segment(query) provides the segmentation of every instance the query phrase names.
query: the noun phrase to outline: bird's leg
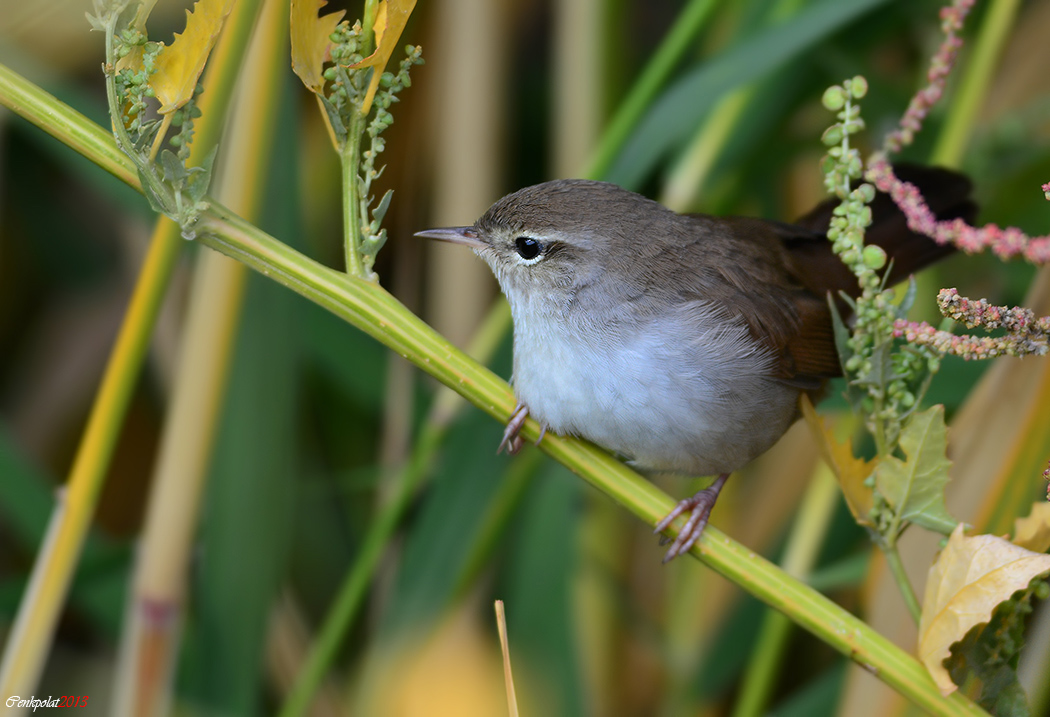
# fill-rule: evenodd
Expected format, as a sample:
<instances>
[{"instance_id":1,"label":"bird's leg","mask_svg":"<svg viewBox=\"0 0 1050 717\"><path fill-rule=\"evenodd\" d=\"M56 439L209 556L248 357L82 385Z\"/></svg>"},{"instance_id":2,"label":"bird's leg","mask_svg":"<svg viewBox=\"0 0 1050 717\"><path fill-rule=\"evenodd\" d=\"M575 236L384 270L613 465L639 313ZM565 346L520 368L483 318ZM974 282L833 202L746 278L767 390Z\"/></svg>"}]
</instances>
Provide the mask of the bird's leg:
<instances>
[{"instance_id":1,"label":"bird's leg","mask_svg":"<svg viewBox=\"0 0 1050 717\"><path fill-rule=\"evenodd\" d=\"M513 455L519 452L524 443L519 434L527 419L529 412L527 406L519 401L506 426L502 440L497 449L497 454L501 452L506 448L508 454Z\"/></svg>"},{"instance_id":2,"label":"bird's leg","mask_svg":"<svg viewBox=\"0 0 1050 717\"><path fill-rule=\"evenodd\" d=\"M507 424L502 440L497 449L497 454L506 448L509 455L513 455L519 452L524 443L519 434L529 414L527 406L519 401ZM541 425L541 432L534 445L539 445L547 431L546 425Z\"/></svg>"},{"instance_id":3,"label":"bird's leg","mask_svg":"<svg viewBox=\"0 0 1050 717\"><path fill-rule=\"evenodd\" d=\"M673 510L656 525L654 532L658 534L664 531L676 517L688 511L689 517L665 555L663 562L667 563L674 558L687 552L699 540L705 529L712 509L723 486L730 474L724 472L708 487L698 492L691 497L680 501Z\"/></svg>"}]
</instances>

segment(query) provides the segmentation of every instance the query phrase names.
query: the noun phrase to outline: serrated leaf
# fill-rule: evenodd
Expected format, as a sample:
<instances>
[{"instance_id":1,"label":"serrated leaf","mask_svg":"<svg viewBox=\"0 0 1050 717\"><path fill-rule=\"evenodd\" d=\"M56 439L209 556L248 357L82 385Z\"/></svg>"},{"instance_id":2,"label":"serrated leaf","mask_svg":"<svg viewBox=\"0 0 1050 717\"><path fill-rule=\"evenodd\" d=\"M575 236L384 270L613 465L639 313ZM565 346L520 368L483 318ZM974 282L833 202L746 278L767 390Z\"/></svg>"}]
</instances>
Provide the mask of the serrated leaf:
<instances>
[{"instance_id":1,"label":"serrated leaf","mask_svg":"<svg viewBox=\"0 0 1050 717\"><path fill-rule=\"evenodd\" d=\"M1050 547L1050 503L1044 502L1033 503L1032 510L1028 516L1016 519L1013 543L1019 546L1037 553L1045 553Z\"/></svg>"},{"instance_id":2,"label":"serrated leaf","mask_svg":"<svg viewBox=\"0 0 1050 717\"><path fill-rule=\"evenodd\" d=\"M904 520L918 524L931 530L948 534L953 530L958 522L948 513L944 497L944 489L949 479L948 469L952 463L946 458L947 438L943 406L938 405L921 412L912 414L905 423L898 442L907 459L902 460L894 456L886 456L875 469L876 487L897 515Z\"/></svg>"},{"instance_id":3,"label":"serrated leaf","mask_svg":"<svg viewBox=\"0 0 1050 717\"><path fill-rule=\"evenodd\" d=\"M327 0L291 0L290 27L291 55L293 70L308 89L318 95L322 93L325 81L323 75L323 64L332 43L330 37L345 14L344 9L318 17L318 12L327 4Z\"/></svg>"},{"instance_id":4,"label":"serrated leaf","mask_svg":"<svg viewBox=\"0 0 1050 717\"><path fill-rule=\"evenodd\" d=\"M398 42L417 0L380 0L373 26L373 32L375 36L376 50L368 57L350 67L354 68L373 67L374 69L361 109L361 115L368 115L383 72Z\"/></svg>"},{"instance_id":5,"label":"serrated leaf","mask_svg":"<svg viewBox=\"0 0 1050 717\"><path fill-rule=\"evenodd\" d=\"M857 523L873 530L875 526L870 517L873 501L872 490L863 483L871 475L874 462L861 459L854 456L850 439L843 444L836 440L826 422L816 411L812 403L804 394L800 400L802 413L816 440L822 456L837 478L849 509Z\"/></svg>"},{"instance_id":6,"label":"serrated leaf","mask_svg":"<svg viewBox=\"0 0 1050 717\"><path fill-rule=\"evenodd\" d=\"M1037 554L992 535L964 536L961 523L953 531L945 548L929 571L919 629L918 657L924 664L944 696L957 689L943 663L949 656L951 646L963 638L972 627L989 621L996 606L1009 599L1014 593L1027 587L1034 578L1050 570L1050 555Z\"/></svg>"},{"instance_id":7,"label":"serrated leaf","mask_svg":"<svg viewBox=\"0 0 1050 717\"><path fill-rule=\"evenodd\" d=\"M192 11L187 11L186 27L182 34L176 34L172 43L160 50L155 62L155 70L149 82L162 106L157 110L161 114L170 114L192 98L200 75L219 35L225 19L233 7L233 0L197 0Z\"/></svg>"}]
</instances>

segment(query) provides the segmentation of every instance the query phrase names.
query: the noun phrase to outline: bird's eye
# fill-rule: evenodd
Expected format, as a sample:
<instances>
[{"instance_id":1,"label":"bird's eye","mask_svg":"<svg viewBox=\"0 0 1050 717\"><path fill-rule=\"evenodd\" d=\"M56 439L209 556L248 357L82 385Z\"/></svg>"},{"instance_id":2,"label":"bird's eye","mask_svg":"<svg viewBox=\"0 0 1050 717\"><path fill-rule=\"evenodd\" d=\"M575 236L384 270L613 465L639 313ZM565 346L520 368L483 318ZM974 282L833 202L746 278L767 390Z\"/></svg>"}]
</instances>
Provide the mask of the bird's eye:
<instances>
[{"instance_id":1,"label":"bird's eye","mask_svg":"<svg viewBox=\"0 0 1050 717\"><path fill-rule=\"evenodd\" d=\"M536 258L541 252L543 248L542 244L537 240L530 237L520 236L515 239L514 243L517 252L523 259L528 260Z\"/></svg>"}]
</instances>

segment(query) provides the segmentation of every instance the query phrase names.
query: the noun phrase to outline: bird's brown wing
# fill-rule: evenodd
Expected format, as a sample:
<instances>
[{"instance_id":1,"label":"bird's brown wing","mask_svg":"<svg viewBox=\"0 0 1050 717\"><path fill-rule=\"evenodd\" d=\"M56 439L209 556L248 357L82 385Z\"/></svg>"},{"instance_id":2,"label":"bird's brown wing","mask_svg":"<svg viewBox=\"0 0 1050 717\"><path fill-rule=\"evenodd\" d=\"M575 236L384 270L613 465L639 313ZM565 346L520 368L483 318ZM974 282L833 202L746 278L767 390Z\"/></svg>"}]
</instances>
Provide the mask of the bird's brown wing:
<instances>
[{"instance_id":1,"label":"bird's brown wing","mask_svg":"<svg viewBox=\"0 0 1050 717\"><path fill-rule=\"evenodd\" d=\"M728 264L737 268L722 272L735 295L727 303L737 308L753 333L778 353L780 379L805 387L841 374L828 300L832 299L844 319L850 319L850 308L842 295L856 298L861 292L856 278L834 253L825 235L837 201L826 201L793 224L754 219L730 218L724 224L740 262ZM940 244L909 229L905 217L886 194L878 193L871 205L872 224L866 233L866 241L882 247L891 259L886 283L891 286L955 251L952 246ZM972 223L978 209L970 197L972 185L965 176L948 170L903 164L894 167L899 178L916 185L939 220L961 218Z\"/></svg>"},{"instance_id":2,"label":"bird's brown wing","mask_svg":"<svg viewBox=\"0 0 1050 717\"><path fill-rule=\"evenodd\" d=\"M797 271L793 258L788 249L789 241L811 240L828 245L826 238L792 225L749 218L733 218L726 221L727 234L731 234L738 260L722 273L732 297L728 302L749 327L753 335L772 349L777 357L777 378L805 389L817 389L827 379L842 375L836 348L830 310L823 287L806 285ZM829 272L847 270L829 250L827 256L830 266L822 268ZM821 268L810 267L818 276Z\"/></svg>"}]
</instances>

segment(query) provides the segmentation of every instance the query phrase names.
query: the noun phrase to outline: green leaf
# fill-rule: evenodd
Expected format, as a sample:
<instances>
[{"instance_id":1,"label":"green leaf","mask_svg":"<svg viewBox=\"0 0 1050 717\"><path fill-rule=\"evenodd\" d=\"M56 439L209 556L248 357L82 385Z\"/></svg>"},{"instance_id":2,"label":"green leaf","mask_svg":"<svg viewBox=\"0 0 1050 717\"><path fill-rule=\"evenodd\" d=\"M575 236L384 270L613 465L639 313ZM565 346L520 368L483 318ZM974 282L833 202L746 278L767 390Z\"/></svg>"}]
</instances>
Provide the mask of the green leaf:
<instances>
[{"instance_id":1,"label":"green leaf","mask_svg":"<svg viewBox=\"0 0 1050 717\"><path fill-rule=\"evenodd\" d=\"M382 221L387 211L393 194L393 190L388 189L384 194L380 201L378 206L372 211L373 221L378 226Z\"/></svg>"},{"instance_id":2,"label":"green leaf","mask_svg":"<svg viewBox=\"0 0 1050 717\"><path fill-rule=\"evenodd\" d=\"M164 181L170 184L180 183L188 176L188 172L181 159L174 153L169 150L165 149L160 152L160 162L163 174Z\"/></svg>"},{"instance_id":3,"label":"green leaf","mask_svg":"<svg viewBox=\"0 0 1050 717\"><path fill-rule=\"evenodd\" d=\"M909 417L902 430L899 444L905 455L906 461L890 455L878 465L875 472L876 487L902 520L915 523L934 531L949 535L959 522L948 513L944 498L944 489L949 479L948 470L951 462L946 458L947 440L943 406L937 405Z\"/></svg>"}]
</instances>

